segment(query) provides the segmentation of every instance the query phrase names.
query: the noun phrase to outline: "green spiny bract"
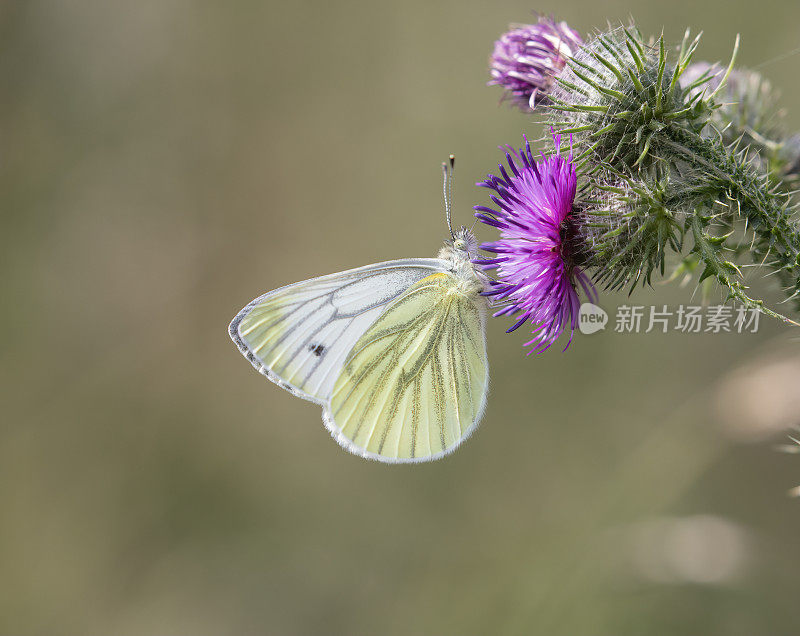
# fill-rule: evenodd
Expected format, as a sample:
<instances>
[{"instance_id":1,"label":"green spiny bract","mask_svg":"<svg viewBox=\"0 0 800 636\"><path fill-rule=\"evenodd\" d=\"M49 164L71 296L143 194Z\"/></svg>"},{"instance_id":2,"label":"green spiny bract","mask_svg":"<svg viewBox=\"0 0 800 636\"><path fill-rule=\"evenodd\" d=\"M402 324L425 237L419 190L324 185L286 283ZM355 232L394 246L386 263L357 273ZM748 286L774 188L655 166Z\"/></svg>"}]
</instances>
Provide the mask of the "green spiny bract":
<instances>
[{"instance_id":1,"label":"green spiny bract","mask_svg":"<svg viewBox=\"0 0 800 636\"><path fill-rule=\"evenodd\" d=\"M690 86L682 87L679 80L689 63L698 42L685 40L676 62L671 62L662 35L656 46L646 44L635 28L623 28L599 35L581 48L557 79L558 85L551 94L550 123L559 133L572 133L581 157L591 157L627 171L648 167L661 158L651 152L659 134L666 126L679 127L697 134L705 126L714 107L713 101L694 89L711 79L710 75L702 76Z\"/></svg>"},{"instance_id":2,"label":"green spiny bract","mask_svg":"<svg viewBox=\"0 0 800 636\"><path fill-rule=\"evenodd\" d=\"M685 231L685 216L680 205L680 195L671 187L667 178L653 182L647 179L634 181L616 173L595 181L587 194L579 201L575 215L577 230L575 236L575 251L584 266L594 268L595 282L613 290L628 286L632 290L639 283L651 285L651 275L656 271L663 275L668 250L681 253Z\"/></svg>"}]
</instances>

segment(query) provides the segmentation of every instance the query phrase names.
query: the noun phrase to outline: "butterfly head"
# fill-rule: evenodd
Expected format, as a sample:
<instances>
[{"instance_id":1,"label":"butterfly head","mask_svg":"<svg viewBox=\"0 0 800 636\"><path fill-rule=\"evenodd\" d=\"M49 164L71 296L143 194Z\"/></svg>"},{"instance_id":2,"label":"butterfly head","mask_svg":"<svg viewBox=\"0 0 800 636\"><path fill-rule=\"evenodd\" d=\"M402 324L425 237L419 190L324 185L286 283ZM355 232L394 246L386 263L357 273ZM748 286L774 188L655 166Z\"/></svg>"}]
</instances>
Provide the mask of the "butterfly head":
<instances>
[{"instance_id":1,"label":"butterfly head","mask_svg":"<svg viewBox=\"0 0 800 636\"><path fill-rule=\"evenodd\" d=\"M452 241L447 241L446 245L451 248L455 255L471 260L477 257L478 253L478 243L476 238L470 230L463 226L455 232Z\"/></svg>"},{"instance_id":2,"label":"butterfly head","mask_svg":"<svg viewBox=\"0 0 800 636\"><path fill-rule=\"evenodd\" d=\"M469 269L473 268L471 260L478 258L478 243L473 233L465 227L462 227L453 233L453 238L446 241L439 253L438 258L452 262L454 269L464 268Z\"/></svg>"}]
</instances>

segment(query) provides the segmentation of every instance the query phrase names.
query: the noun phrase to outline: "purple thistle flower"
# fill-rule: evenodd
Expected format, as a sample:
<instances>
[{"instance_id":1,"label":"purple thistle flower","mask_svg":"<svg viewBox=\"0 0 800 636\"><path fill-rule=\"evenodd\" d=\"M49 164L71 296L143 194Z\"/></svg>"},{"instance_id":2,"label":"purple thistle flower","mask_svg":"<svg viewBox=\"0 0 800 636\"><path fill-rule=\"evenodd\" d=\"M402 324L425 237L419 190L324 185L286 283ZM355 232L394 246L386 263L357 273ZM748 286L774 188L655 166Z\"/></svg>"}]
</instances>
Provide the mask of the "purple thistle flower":
<instances>
[{"instance_id":1,"label":"purple thistle flower","mask_svg":"<svg viewBox=\"0 0 800 636\"><path fill-rule=\"evenodd\" d=\"M597 302L596 292L589 278L574 262L569 240L573 231L573 203L576 195L577 177L571 151L567 160L560 155L560 135L554 135L556 151L552 156L534 160L527 137L523 149L517 150L510 146L504 146L510 174L501 163L498 167L501 176L490 175L477 185L495 191L491 198L498 209L475 205L476 217L482 222L500 230L500 240L480 245L482 249L496 254L496 258L478 259L475 263L496 271L497 279L490 281L490 289L484 293L505 305L494 316L521 314L515 324L506 332L512 332L528 321L534 326L532 339L524 345L534 347L529 353L545 351L559 337L568 325L571 330L569 344L578 325L580 303L576 287L580 285L590 301Z\"/></svg>"},{"instance_id":2,"label":"purple thistle flower","mask_svg":"<svg viewBox=\"0 0 800 636\"><path fill-rule=\"evenodd\" d=\"M502 86L505 90L504 99L510 99L522 109L534 108L534 102L547 103L547 96L554 82L554 78L560 73L569 58L573 56L583 43L580 34L568 26L566 22L555 22L552 18L540 17L538 23L533 25L514 25L495 42L493 54L490 59L491 80L488 84Z\"/></svg>"}]
</instances>

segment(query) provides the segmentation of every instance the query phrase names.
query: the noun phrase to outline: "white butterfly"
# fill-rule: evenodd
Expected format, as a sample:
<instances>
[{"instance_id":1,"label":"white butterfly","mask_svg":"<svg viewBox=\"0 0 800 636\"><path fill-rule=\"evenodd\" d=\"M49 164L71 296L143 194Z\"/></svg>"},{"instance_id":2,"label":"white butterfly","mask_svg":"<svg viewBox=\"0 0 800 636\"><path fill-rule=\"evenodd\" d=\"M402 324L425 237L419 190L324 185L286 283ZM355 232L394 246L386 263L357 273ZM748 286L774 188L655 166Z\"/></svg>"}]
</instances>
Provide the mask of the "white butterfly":
<instances>
[{"instance_id":1,"label":"white butterfly","mask_svg":"<svg viewBox=\"0 0 800 636\"><path fill-rule=\"evenodd\" d=\"M248 304L231 322L229 332L236 345L259 372L292 394L322 405L324 423L341 446L360 456L386 462L418 462L436 459L454 450L476 427L484 411L488 386L488 368L485 339L486 299L480 295L486 279L471 263L478 245L470 230L461 228L434 259L403 259L376 264L296 283L267 293Z\"/></svg>"}]
</instances>

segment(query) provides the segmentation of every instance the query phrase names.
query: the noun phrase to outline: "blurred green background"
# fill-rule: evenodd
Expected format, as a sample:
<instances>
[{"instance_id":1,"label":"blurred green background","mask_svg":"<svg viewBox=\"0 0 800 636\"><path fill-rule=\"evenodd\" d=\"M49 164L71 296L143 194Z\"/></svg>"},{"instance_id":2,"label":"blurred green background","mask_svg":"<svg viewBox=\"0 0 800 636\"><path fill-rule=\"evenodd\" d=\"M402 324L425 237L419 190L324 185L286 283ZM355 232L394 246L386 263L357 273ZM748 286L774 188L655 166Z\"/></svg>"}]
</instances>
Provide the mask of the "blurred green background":
<instances>
[{"instance_id":1,"label":"blurred green background","mask_svg":"<svg viewBox=\"0 0 800 636\"><path fill-rule=\"evenodd\" d=\"M495 146L540 133L529 117L499 105L499 88L486 88L488 52L506 23L532 20L531 9L556 14L582 32L634 15L643 31L679 40L686 26L706 31L698 59L727 60L736 32L742 33L741 64L759 69L782 89L790 127L800 128L799 56L772 60L800 46L800 4L788 1L556 2L326 2L318 1L222 3L154 0L120 3L83 1L0 3L0 178L2 182L2 309L0 470L0 635L467 634L788 636L800 633L800 502L786 495L800 480L800 457L775 452L800 409L798 340L766 320L756 335L578 335L569 352L524 357L525 333L504 336L505 321L488 324L492 383L488 410L478 433L453 456L430 465L391 467L365 461L341 451L322 426L318 408L281 391L252 370L227 337L226 324L253 296L293 281L391 258L435 255L446 233L440 199L440 161L451 151L458 156L455 223L465 223L486 194L473 185L501 159ZM662 286L639 294L638 303L691 303L692 287ZM604 296L601 302L611 313L626 297ZM768 281L755 284L773 300L778 298Z\"/></svg>"}]
</instances>

